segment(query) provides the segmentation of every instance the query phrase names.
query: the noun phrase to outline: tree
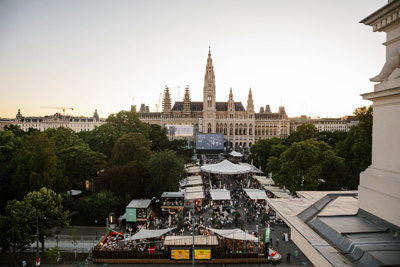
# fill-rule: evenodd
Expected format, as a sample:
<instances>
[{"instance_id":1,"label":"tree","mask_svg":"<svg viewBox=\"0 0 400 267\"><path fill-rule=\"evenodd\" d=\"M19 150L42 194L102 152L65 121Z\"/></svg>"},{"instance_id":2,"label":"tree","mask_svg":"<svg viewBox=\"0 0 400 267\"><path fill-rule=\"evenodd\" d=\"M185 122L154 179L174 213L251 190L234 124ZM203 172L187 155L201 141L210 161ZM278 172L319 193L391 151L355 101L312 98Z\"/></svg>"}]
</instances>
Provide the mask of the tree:
<instances>
[{"instance_id":1,"label":"tree","mask_svg":"<svg viewBox=\"0 0 400 267\"><path fill-rule=\"evenodd\" d=\"M12 124L4 126L4 130L7 131L11 131L14 135L16 137L22 137L27 134L20 128L20 126Z\"/></svg>"},{"instance_id":2,"label":"tree","mask_svg":"<svg viewBox=\"0 0 400 267\"><path fill-rule=\"evenodd\" d=\"M309 139L313 139L317 136L319 132L318 130L313 124L309 123L310 124L304 124L299 126L296 131L291 132L289 138L285 141L286 145L290 146L292 144L296 142L304 141Z\"/></svg>"},{"instance_id":3,"label":"tree","mask_svg":"<svg viewBox=\"0 0 400 267\"><path fill-rule=\"evenodd\" d=\"M260 166L263 171L266 171L266 167L267 161L269 157L274 156L279 157L280 154L287 149L286 146L282 145L282 141L278 138L274 137L275 138L268 139L264 139L258 140L255 144L251 146L250 151L251 153L248 159L249 162L253 161L254 166Z\"/></svg>"},{"instance_id":4,"label":"tree","mask_svg":"<svg viewBox=\"0 0 400 267\"><path fill-rule=\"evenodd\" d=\"M106 156L99 152L92 151L86 143L82 145L78 145L66 148L59 151L59 157L62 163L65 177L66 175L73 186L77 186L83 189L85 185L85 180L95 177L98 171L103 169L106 165Z\"/></svg>"},{"instance_id":5,"label":"tree","mask_svg":"<svg viewBox=\"0 0 400 267\"><path fill-rule=\"evenodd\" d=\"M328 131L322 131L316 134L315 140L319 141L323 141L333 148L334 149L335 149L337 144L342 141L346 139L347 135L347 132L345 131L336 131L332 132Z\"/></svg>"},{"instance_id":6,"label":"tree","mask_svg":"<svg viewBox=\"0 0 400 267\"><path fill-rule=\"evenodd\" d=\"M167 134L167 129L156 124L150 124L150 131L149 138L151 141L151 150L154 151L159 151L163 150L167 148L170 142L168 139Z\"/></svg>"},{"instance_id":7,"label":"tree","mask_svg":"<svg viewBox=\"0 0 400 267\"><path fill-rule=\"evenodd\" d=\"M128 133L142 133L147 139L151 130L149 125L147 123L143 123L139 118L138 112L130 111L121 111L116 114L110 114L106 121L114 127L116 131L118 138Z\"/></svg>"},{"instance_id":8,"label":"tree","mask_svg":"<svg viewBox=\"0 0 400 267\"><path fill-rule=\"evenodd\" d=\"M344 165L343 160L335 155L331 147L321 141L317 141L310 139L309 140L293 143L279 158L275 157L271 157L268 161L268 168L273 172L275 182L282 186L284 185L292 192L300 190L316 190L320 184L325 179L336 179L339 177L332 177L332 172L336 174L341 172L336 169L343 169ZM332 170L332 165L336 168Z\"/></svg>"},{"instance_id":9,"label":"tree","mask_svg":"<svg viewBox=\"0 0 400 267\"><path fill-rule=\"evenodd\" d=\"M32 222L35 221L32 213L31 212L32 207L28 204L21 202L17 200L9 201L5 209L5 214L0 216L0 229L2 229L0 232L0 245L4 251L11 251L13 256L14 266L16 266L16 254L17 250L23 250L25 246L31 244L34 240L34 236L32 233L35 228Z\"/></svg>"},{"instance_id":10,"label":"tree","mask_svg":"<svg viewBox=\"0 0 400 267\"><path fill-rule=\"evenodd\" d=\"M150 177L149 188L148 192L152 192L152 196L160 196L164 192L172 192L177 191L179 187L179 183L183 178L185 173L183 161L180 159L174 151L166 150L153 154L149 162L150 170Z\"/></svg>"},{"instance_id":11,"label":"tree","mask_svg":"<svg viewBox=\"0 0 400 267\"><path fill-rule=\"evenodd\" d=\"M47 260L51 261L50 262L50 263L57 264L59 261L61 259L63 250L60 247L56 246L52 248L47 252Z\"/></svg>"},{"instance_id":12,"label":"tree","mask_svg":"<svg viewBox=\"0 0 400 267\"><path fill-rule=\"evenodd\" d=\"M120 202L120 201L111 191L104 190L85 197L80 201L79 206L79 211L86 214L93 220L104 221L111 211L117 208Z\"/></svg>"},{"instance_id":13,"label":"tree","mask_svg":"<svg viewBox=\"0 0 400 267\"><path fill-rule=\"evenodd\" d=\"M151 148L151 143L147 140L143 134L139 133L129 133L124 135L117 140L112 150L110 161L110 166L119 165L124 165L128 163L132 163L136 161L141 161L146 162L150 159L151 151L150 146Z\"/></svg>"},{"instance_id":14,"label":"tree","mask_svg":"<svg viewBox=\"0 0 400 267\"><path fill-rule=\"evenodd\" d=\"M71 129L62 127L57 127L59 128L50 128L45 131L48 137L54 139L55 143L55 151L58 156L59 152L67 148L75 146L80 146L84 145L84 141Z\"/></svg>"},{"instance_id":15,"label":"tree","mask_svg":"<svg viewBox=\"0 0 400 267\"><path fill-rule=\"evenodd\" d=\"M351 127L345 140L337 143L336 150L337 155L345 159L347 179L346 180L346 188L351 189L356 189L359 183L359 174L367 168L371 164L372 152L372 133L373 111L372 106L366 107L357 108L353 113L359 122L357 125Z\"/></svg>"},{"instance_id":16,"label":"tree","mask_svg":"<svg viewBox=\"0 0 400 267\"><path fill-rule=\"evenodd\" d=\"M13 199L15 196L15 191L12 185L12 175L14 171L13 165L11 163L12 158L13 158L16 151L20 148L21 144L21 140L18 136L17 138L12 131L0 131L0 185L1 183L0 192L0 209L2 210L5 208L7 201Z\"/></svg>"},{"instance_id":17,"label":"tree","mask_svg":"<svg viewBox=\"0 0 400 267\"><path fill-rule=\"evenodd\" d=\"M71 242L75 247L75 258L77 257L76 252L77 254L77 245L80 238L80 235L75 226L73 226L70 228L70 232L69 235L70 233Z\"/></svg>"},{"instance_id":18,"label":"tree","mask_svg":"<svg viewBox=\"0 0 400 267\"><path fill-rule=\"evenodd\" d=\"M148 164L145 162L135 162L120 166L114 166L107 169L105 171L102 175L94 179L95 185L96 190L107 190L111 191L116 195L124 197L129 199L130 202L132 196L138 199L143 198L153 197L154 196L151 192L147 194L148 190L147 185L149 181L150 177L148 168Z\"/></svg>"},{"instance_id":19,"label":"tree","mask_svg":"<svg viewBox=\"0 0 400 267\"><path fill-rule=\"evenodd\" d=\"M39 240L42 244L42 252L44 255L44 237L50 237L54 236L55 228L64 228L68 226L68 219L67 221L68 211L63 211L62 200L61 195L57 193L50 189L43 187L38 191L34 191L29 193L24 197L23 201L24 205L32 207L29 213L30 218L38 218L39 234ZM33 225L35 220L29 222Z\"/></svg>"},{"instance_id":20,"label":"tree","mask_svg":"<svg viewBox=\"0 0 400 267\"><path fill-rule=\"evenodd\" d=\"M13 185L18 189L18 195L21 196L32 190L38 190L43 187L45 187L56 190L59 192L66 189L68 181L64 179L61 169L61 163L55 153L55 144L54 140L49 138L45 133L35 132L28 136L25 136L22 143L22 147L18 149L12 161L12 163L15 169L15 172L12 178Z\"/></svg>"},{"instance_id":21,"label":"tree","mask_svg":"<svg viewBox=\"0 0 400 267\"><path fill-rule=\"evenodd\" d=\"M192 158L194 154L193 149L192 149L189 147L186 139L174 139L176 140L171 140L168 144L168 145L167 149L172 151L176 152L177 156L181 158L185 163L188 163L193 162Z\"/></svg>"}]
</instances>

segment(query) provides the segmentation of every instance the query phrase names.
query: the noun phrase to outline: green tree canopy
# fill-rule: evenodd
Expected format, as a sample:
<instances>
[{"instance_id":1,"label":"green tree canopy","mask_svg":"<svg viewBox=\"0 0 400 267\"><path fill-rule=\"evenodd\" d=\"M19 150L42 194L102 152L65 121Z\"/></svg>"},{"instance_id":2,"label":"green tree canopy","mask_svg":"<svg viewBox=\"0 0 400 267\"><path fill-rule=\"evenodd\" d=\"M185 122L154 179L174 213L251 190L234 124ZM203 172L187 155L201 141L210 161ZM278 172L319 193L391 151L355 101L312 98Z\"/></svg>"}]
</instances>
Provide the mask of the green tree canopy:
<instances>
[{"instance_id":1,"label":"green tree canopy","mask_svg":"<svg viewBox=\"0 0 400 267\"><path fill-rule=\"evenodd\" d=\"M116 197L111 191L103 190L102 191L95 193L85 197L80 201L79 206L79 212L86 214L93 220L103 221L106 219L110 212L114 211L119 205L121 200Z\"/></svg>"},{"instance_id":2,"label":"green tree canopy","mask_svg":"<svg viewBox=\"0 0 400 267\"><path fill-rule=\"evenodd\" d=\"M332 132L328 131L320 131L322 132L318 132L315 137L315 140L319 141L323 141L333 148L334 149L335 149L337 144L342 141L344 141L347 137L347 132L345 131L336 131Z\"/></svg>"},{"instance_id":3,"label":"green tree canopy","mask_svg":"<svg viewBox=\"0 0 400 267\"><path fill-rule=\"evenodd\" d=\"M13 184L18 190L18 195L21 196L32 190L37 190L43 187L57 190L59 192L66 189L67 183L62 174L61 167L61 163L55 153L55 140L50 138L45 133L35 132L30 135L23 138L22 147L18 149L12 161L15 171L13 178Z\"/></svg>"},{"instance_id":4,"label":"green tree canopy","mask_svg":"<svg viewBox=\"0 0 400 267\"><path fill-rule=\"evenodd\" d=\"M160 151L165 149L168 148L169 143L170 143L167 136L167 129L160 126L161 125L154 124L150 124L149 126L151 130L150 131L149 138L151 141L151 150L154 151Z\"/></svg>"},{"instance_id":5,"label":"green tree canopy","mask_svg":"<svg viewBox=\"0 0 400 267\"><path fill-rule=\"evenodd\" d=\"M42 244L42 251L44 254L44 237L52 237L54 234L55 228L63 228L68 226L68 219L67 221L68 211L63 211L62 200L61 195L57 193L50 189L44 187L37 191L33 191L29 193L24 197L23 202L26 206L32 207L28 215L31 218L38 218L39 234L39 239ZM34 225L35 225L36 220L29 222Z\"/></svg>"},{"instance_id":6,"label":"green tree canopy","mask_svg":"<svg viewBox=\"0 0 400 267\"><path fill-rule=\"evenodd\" d=\"M20 148L21 144L21 140L18 136L17 138L12 131L0 131L0 185L1 183L0 192L0 210L3 210L5 208L7 201L13 199L15 196L15 191L12 185L12 175L14 171L13 165L11 163L12 158L13 158L16 151Z\"/></svg>"},{"instance_id":7,"label":"green tree canopy","mask_svg":"<svg viewBox=\"0 0 400 267\"><path fill-rule=\"evenodd\" d=\"M111 191L116 195L121 196L126 198L128 195L138 199L143 198L151 197L155 196L151 194L147 195L147 186L149 179L149 175L148 164L144 162L136 162L134 163L130 163L120 166L120 165L111 167L106 169L104 173L95 179L95 186L96 190L107 190Z\"/></svg>"},{"instance_id":8,"label":"green tree canopy","mask_svg":"<svg viewBox=\"0 0 400 267\"><path fill-rule=\"evenodd\" d=\"M346 181L348 189L356 189L359 183L359 174L367 168L371 164L372 152L372 133L373 111L372 106L368 107L364 107L358 108L353 112L359 122L357 125L351 127L347 135L346 139L337 143L336 150L337 155L345 159L347 177Z\"/></svg>"},{"instance_id":9,"label":"green tree canopy","mask_svg":"<svg viewBox=\"0 0 400 267\"><path fill-rule=\"evenodd\" d=\"M16 137L21 137L27 134L20 128L20 126L12 124L11 124L9 125L4 126L4 130L7 131L11 131L14 135Z\"/></svg>"},{"instance_id":10,"label":"green tree canopy","mask_svg":"<svg viewBox=\"0 0 400 267\"><path fill-rule=\"evenodd\" d=\"M15 200L13 200L8 202L7 206L6 206L4 215L0 215L0 229L2 229L0 232L0 245L4 251L11 251L13 256L14 264L15 266L16 258L16 250L23 250L24 246L30 245L34 240L34 235L32 234L34 226L33 222L35 221L32 213L31 212L32 208L29 204Z\"/></svg>"},{"instance_id":11,"label":"green tree canopy","mask_svg":"<svg viewBox=\"0 0 400 267\"><path fill-rule=\"evenodd\" d=\"M150 175L149 192L151 192L153 196L160 197L163 192L173 192L178 190L179 186L179 182L183 179L185 174L184 163L182 159L177 156L176 152L167 150L166 150L153 154L149 162L150 170Z\"/></svg>"},{"instance_id":12,"label":"green tree canopy","mask_svg":"<svg viewBox=\"0 0 400 267\"><path fill-rule=\"evenodd\" d=\"M316 190L325 179L336 179L328 173L333 170L329 167L331 166L339 165L343 168L343 160L335 156L331 147L321 141L317 141L310 139L309 140L293 143L279 158L275 157L271 157L268 161L268 168L272 171L275 182L282 186L284 185L292 192L300 190Z\"/></svg>"},{"instance_id":13,"label":"green tree canopy","mask_svg":"<svg viewBox=\"0 0 400 267\"><path fill-rule=\"evenodd\" d=\"M115 114L111 114L106 121L114 127L116 131L118 138L128 133L141 133L147 138L149 138L150 130L151 132L151 127L147 124L142 122L139 118L138 113L131 111L121 111Z\"/></svg>"},{"instance_id":14,"label":"green tree canopy","mask_svg":"<svg viewBox=\"0 0 400 267\"><path fill-rule=\"evenodd\" d=\"M62 127L55 128L57 129L51 128L47 129L45 132L48 136L50 138L54 139L55 143L55 150L57 155L64 149L75 146L79 146L84 145L84 141L71 129Z\"/></svg>"},{"instance_id":15,"label":"green tree canopy","mask_svg":"<svg viewBox=\"0 0 400 267\"><path fill-rule=\"evenodd\" d=\"M64 167L64 174L68 177L71 184L74 188L79 188L83 189L85 186L85 180L95 177L98 171L103 169L106 165L106 156L99 152L92 151L88 145L84 144L70 147L63 149L59 152L59 157Z\"/></svg>"},{"instance_id":16,"label":"green tree canopy","mask_svg":"<svg viewBox=\"0 0 400 267\"><path fill-rule=\"evenodd\" d=\"M119 165L124 165L131 162L140 161L146 162L150 159L151 153L151 143L147 140L143 134L139 133L129 133L124 135L117 140L112 150L110 161L110 166Z\"/></svg>"},{"instance_id":17,"label":"green tree canopy","mask_svg":"<svg viewBox=\"0 0 400 267\"><path fill-rule=\"evenodd\" d=\"M251 146L250 150L251 154L249 156L248 160L249 162L253 161L253 165L257 166L258 167L260 166L263 171L266 171L268 157L274 156L279 157L281 153L287 149L287 147L283 145L281 139L274 137L275 138L268 139L264 139L258 140L255 144Z\"/></svg>"},{"instance_id":18,"label":"green tree canopy","mask_svg":"<svg viewBox=\"0 0 400 267\"><path fill-rule=\"evenodd\" d=\"M297 142L304 141L310 139L314 139L319 133L318 129L312 124L310 123L308 124L303 124L298 127L296 131L291 132L289 137L288 138L285 143L289 146L294 143Z\"/></svg>"}]
</instances>

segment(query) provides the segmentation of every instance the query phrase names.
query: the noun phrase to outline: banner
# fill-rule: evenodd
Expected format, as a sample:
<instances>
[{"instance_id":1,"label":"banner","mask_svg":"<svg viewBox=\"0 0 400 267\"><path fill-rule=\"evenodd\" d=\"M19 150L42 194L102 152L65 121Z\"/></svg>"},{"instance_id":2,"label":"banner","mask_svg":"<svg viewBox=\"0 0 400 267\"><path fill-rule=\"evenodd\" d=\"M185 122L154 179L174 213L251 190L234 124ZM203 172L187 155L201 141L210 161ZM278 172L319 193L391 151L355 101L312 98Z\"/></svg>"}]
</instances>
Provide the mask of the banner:
<instances>
[{"instance_id":1,"label":"banner","mask_svg":"<svg viewBox=\"0 0 400 267\"><path fill-rule=\"evenodd\" d=\"M189 260L190 258L190 250L188 249L171 249L171 260Z\"/></svg>"},{"instance_id":2,"label":"banner","mask_svg":"<svg viewBox=\"0 0 400 267\"><path fill-rule=\"evenodd\" d=\"M271 242L270 241L270 227L268 226L265 230L265 243Z\"/></svg>"},{"instance_id":3,"label":"banner","mask_svg":"<svg viewBox=\"0 0 400 267\"><path fill-rule=\"evenodd\" d=\"M211 249L195 249L195 259L198 260L211 260Z\"/></svg>"}]
</instances>

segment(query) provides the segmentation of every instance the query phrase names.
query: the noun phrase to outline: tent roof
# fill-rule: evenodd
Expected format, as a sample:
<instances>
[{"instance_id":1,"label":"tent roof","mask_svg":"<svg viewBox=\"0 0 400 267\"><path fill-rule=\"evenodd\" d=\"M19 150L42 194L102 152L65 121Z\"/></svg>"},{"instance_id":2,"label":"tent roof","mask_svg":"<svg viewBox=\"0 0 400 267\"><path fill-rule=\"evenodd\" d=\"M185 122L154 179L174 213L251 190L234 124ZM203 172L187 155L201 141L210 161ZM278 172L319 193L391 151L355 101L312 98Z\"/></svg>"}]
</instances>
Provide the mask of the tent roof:
<instances>
[{"instance_id":1,"label":"tent roof","mask_svg":"<svg viewBox=\"0 0 400 267\"><path fill-rule=\"evenodd\" d=\"M267 196L264 190L254 189L244 189L244 190L251 199L267 199Z\"/></svg>"},{"instance_id":2,"label":"tent roof","mask_svg":"<svg viewBox=\"0 0 400 267\"><path fill-rule=\"evenodd\" d=\"M198 192L202 192L204 191L202 186L193 186L195 187L190 187L186 188L186 195L187 193Z\"/></svg>"},{"instance_id":3,"label":"tent roof","mask_svg":"<svg viewBox=\"0 0 400 267\"><path fill-rule=\"evenodd\" d=\"M126 208L146 208L150 205L151 201L150 199L142 199L138 200L132 200L128 205Z\"/></svg>"},{"instance_id":4,"label":"tent roof","mask_svg":"<svg viewBox=\"0 0 400 267\"><path fill-rule=\"evenodd\" d=\"M162 192L164 193L160 196L164 198L169 197L184 197L184 194L181 192Z\"/></svg>"},{"instance_id":5,"label":"tent roof","mask_svg":"<svg viewBox=\"0 0 400 267\"><path fill-rule=\"evenodd\" d=\"M240 166L241 165L247 166L251 168L251 172L254 173L263 173L263 172L254 166L244 162L239 162Z\"/></svg>"},{"instance_id":6,"label":"tent roof","mask_svg":"<svg viewBox=\"0 0 400 267\"><path fill-rule=\"evenodd\" d=\"M232 151L230 154L231 156L236 157L241 157L244 156L240 153L236 151Z\"/></svg>"},{"instance_id":7,"label":"tent roof","mask_svg":"<svg viewBox=\"0 0 400 267\"><path fill-rule=\"evenodd\" d=\"M200 167L198 166L193 166L195 167L190 167L185 170L189 173L199 173L200 171Z\"/></svg>"},{"instance_id":8,"label":"tent roof","mask_svg":"<svg viewBox=\"0 0 400 267\"><path fill-rule=\"evenodd\" d=\"M203 199L204 197L204 192L202 191L200 192L194 192L186 193L185 198L185 199L189 200L192 199Z\"/></svg>"},{"instance_id":9,"label":"tent roof","mask_svg":"<svg viewBox=\"0 0 400 267\"><path fill-rule=\"evenodd\" d=\"M234 229L223 229L207 228L211 231L226 238L238 240L258 241L258 238L254 236L249 234L238 228Z\"/></svg>"},{"instance_id":10,"label":"tent roof","mask_svg":"<svg viewBox=\"0 0 400 267\"><path fill-rule=\"evenodd\" d=\"M239 174L248 173L251 171L251 167L235 164L234 164L227 160L225 160L217 164L202 165L201 170L209 173L224 174Z\"/></svg>"},{"instance_id":11,"label":"tent roof","mask_svg":"<svg viewBox=\"0 0 400 267\"><path fill-rule=\"evenodd\" d=\"M231 198L230 194L230 190L218 189L212 189L210 190L211 198L214 200L230 200Z\"/></svg>"},{"instance_id":12,"label":"tent roof","mask_svg":"<svg viewBox=\"0 0 400 267\"><path fill-rule=\"evenodd\" d=\"M185 245L193 245L193 237L191 236L166 236L164 243L164 245L176 245L180 246ZM218 245L218 241L217 236L206 236L200 235L194 237L195 239L195 245L205 245L214 246Z\"/></svg>"},{"instance_id":13,"label":"tent roof","mask_svg":"<svg viewBox=\"0 0 400 267\"><path fill-rule=\"evenodd\" d=\"M254 176L254 178L258 180L261 184L266 185L273 185L275 184L273 180L264 176Z\"/></svg>"},{"instance_id":14,"label":"tent roof","mask_svg":"<svg viewBox=\"0 0 400 267\"><path fill-rule=\"evenodd\" d=\"M142 229L138 232L129 238L127 239L130 240L135 240L148 238L152 238L159 237L170 231L174 229L175 228L166 228L168 229L154 230Z\"/></svg>"}]
</instances>

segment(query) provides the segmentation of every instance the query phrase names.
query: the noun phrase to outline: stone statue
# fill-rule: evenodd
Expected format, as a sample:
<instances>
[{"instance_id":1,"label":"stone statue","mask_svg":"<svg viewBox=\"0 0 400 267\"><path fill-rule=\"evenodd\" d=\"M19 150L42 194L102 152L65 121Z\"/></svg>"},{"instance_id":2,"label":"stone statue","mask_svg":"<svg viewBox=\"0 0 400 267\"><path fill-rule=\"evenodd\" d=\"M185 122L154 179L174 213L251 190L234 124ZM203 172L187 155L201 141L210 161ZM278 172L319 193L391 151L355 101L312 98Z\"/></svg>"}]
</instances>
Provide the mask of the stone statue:
<instances>
[{"instance_id":1,"label":"stone statue","mask_svg":"<svg viewBox=\"0 0 400 267\"><path fill-rule=\"evenodd\" d=\"M398 47L391 52L380 73L376 76L370 79L370 81L374 82L378 82L387 81L390 75L396 68L400 68L400 47Z\"/></svg>"}]
</instances>

